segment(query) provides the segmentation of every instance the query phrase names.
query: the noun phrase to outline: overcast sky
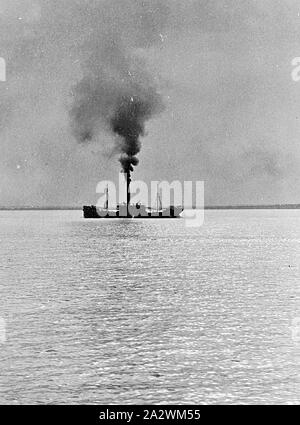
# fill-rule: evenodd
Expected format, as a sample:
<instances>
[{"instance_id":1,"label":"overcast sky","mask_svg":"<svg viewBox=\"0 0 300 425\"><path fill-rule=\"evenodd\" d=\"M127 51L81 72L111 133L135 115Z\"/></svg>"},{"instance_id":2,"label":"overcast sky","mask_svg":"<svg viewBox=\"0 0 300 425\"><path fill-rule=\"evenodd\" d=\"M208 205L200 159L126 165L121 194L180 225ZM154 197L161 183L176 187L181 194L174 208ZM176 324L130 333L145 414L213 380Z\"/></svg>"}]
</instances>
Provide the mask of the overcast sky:
<instances>
[{"instance_id":1,"label":"overcast sky","mask_svg":"<svg viewBox=\"0 0 300 425\"><path fill-rule=\"evenodd\" d=\"M111 154L115 137L99 124L96 135L87 143L79 143L74 134L70 114L73 102L74 88L92 68L95 75L109 59L113 64L108 46L111 41L128 60L123 66L140 61L163 100L164 108L146 124L146 132L139 155L140 163L135 169L134 178L146 180L205 180L205 204L228 204L294 202L300 203L300 84L291 79L292 59L300 55L300 6L297 0L147 0L0 0L0 54L7 62L7 82L0 82L0 205L78 205L96 202L98 196L95 192L97 181L105 179L117 180L120 166L116 155Z\"/></svg>"}]
</instances>

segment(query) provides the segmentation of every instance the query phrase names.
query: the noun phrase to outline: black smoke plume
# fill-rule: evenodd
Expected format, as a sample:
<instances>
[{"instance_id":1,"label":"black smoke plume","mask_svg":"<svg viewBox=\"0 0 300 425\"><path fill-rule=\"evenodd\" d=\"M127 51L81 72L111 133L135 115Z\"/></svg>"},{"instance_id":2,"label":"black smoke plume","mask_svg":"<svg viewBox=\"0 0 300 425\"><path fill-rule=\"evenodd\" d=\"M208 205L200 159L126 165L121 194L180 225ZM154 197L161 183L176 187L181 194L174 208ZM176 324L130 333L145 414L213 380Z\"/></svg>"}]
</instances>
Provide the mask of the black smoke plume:
<instances>
[{"instance_id":1,"label":"black smoke plume","mask_svg":"<svg viewBox=\"0 0 300 425\"><path fill-rule=\"evenodd\" d=\"M163 110L162 99L154 79L146 69L145 63L139 58L135 56L126 56L117 45L112 44L101 53L98 58L93 57L86 70L86 74L73 90L73 105L70 113L73 132L78 142L87 142L91 140L101 140L101 131L107 130L115 136L115 144L112 151L120 154L119 160L125 173L131 172L138 163L137 155L141 148L141 137L145 135L145 122Z\"/></svg>"}]
</instances>

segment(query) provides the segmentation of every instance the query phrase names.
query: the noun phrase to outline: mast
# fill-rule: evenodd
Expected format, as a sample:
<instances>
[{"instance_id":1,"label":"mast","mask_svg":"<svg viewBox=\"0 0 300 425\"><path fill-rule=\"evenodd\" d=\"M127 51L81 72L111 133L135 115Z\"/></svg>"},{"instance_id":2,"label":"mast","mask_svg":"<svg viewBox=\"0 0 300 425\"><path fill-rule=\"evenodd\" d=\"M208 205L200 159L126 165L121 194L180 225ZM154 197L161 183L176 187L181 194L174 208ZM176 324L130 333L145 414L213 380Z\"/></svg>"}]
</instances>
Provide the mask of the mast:
<instances>
[{"instance_id":1,"label":"mast","mask_svg":"<svg viewBox=\"0 0 300 425\"><path fill-rule=\"evenodd\" d=\"M160 194L159 184L157 184L157 192L156 207L157 211L163 210L162 209L162 204Z\"/></svg>"},{"instance_id":2,"label":"mast","mask_svg":"<svg viewBox=\"0 0 300 425\"><path fill-rule=\"evenodd\" d=\"M128 208L130 205L130 201L131 197L130 190L130 186L131 180L130 171L127 171L126 174L126 181L127 187L126 198L127 196L126 202L127 206L127 210L128 212Z\"/></svg>"},{"instance_id":3,"label":"mast","mask_svg":"<svg viewBox=\"0 0 300 425\"><path fill-rule=\"evenodd\" d=\"M105 191L106 198L104 206L104 209L108 210L108 186L107 184Z\"/></svg>"}]
</instances>

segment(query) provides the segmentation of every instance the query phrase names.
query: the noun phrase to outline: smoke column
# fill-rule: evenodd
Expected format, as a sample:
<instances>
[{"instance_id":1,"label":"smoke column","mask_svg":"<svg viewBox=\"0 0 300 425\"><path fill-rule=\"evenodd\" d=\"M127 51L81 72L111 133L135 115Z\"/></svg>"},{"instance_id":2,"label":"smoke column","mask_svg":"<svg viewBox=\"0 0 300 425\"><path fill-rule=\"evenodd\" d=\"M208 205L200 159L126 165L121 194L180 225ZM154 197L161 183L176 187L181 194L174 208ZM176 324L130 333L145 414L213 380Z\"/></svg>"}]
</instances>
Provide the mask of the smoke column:
<instances>
[{"instance_id":1,"label":"smoke column","mask_svg":"<svg viewBox=\"0 0 300 425\"><path fill-rule=\"evenodd\" d=\"M103 51L99 52L99 58L93 56L93 61L88 64L84 78L73 88L73 104L70 113L73 132L78 142L87 142L94 139L99 140L100 131L104 129L112 133L115 137L115 144L112 152L120 154L119 160L124 172L129 174L138 163L137 155L141 148L140 138L145 135L145 122L162 111L163 107L162 99L154 80L146 69L144 62L137 56L125 54L123 49L114 42L110 42Z\"/></svg>"}]
</instances>

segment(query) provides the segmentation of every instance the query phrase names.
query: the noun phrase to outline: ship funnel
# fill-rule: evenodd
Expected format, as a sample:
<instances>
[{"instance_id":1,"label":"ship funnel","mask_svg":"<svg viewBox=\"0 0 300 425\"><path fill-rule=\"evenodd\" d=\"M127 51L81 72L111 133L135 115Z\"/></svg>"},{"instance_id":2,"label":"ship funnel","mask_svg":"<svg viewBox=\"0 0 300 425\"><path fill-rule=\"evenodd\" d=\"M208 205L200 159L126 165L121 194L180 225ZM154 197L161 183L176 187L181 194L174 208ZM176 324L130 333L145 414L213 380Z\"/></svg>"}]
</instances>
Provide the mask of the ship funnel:
<instances>
[{"instance_id":1,"label":"ship funnel","mask_svg":"<svg viewBox=\"0 0 300 425\"><path fill-rule=\"evenodd\" d=\"M125 174L127 189L126 193L127 195L127 209L129 212L128 207L129 207L131 198L130 189L131 178L130 171L127 171Z\"/></svg>"},{"instance_id":2,"label":"ship funnel","mask_svg":"<svg viewBox=\"0 0 300 425\"><path fill-rule=\"evenodd\" d=\"M121 173L124 177L126 186L126 207L128 215L129 213L129 209L131 197L130 188L131 178L131 174L129 170L127 171L123 171L122 169ZM125 191L125 186L124 188L124 193Z\"/></svg>"}]
</instances>

